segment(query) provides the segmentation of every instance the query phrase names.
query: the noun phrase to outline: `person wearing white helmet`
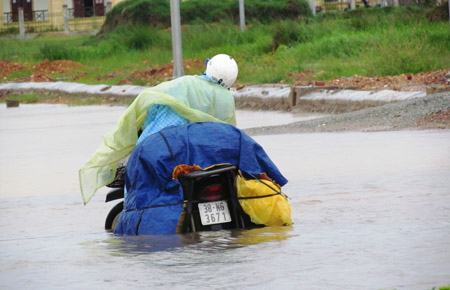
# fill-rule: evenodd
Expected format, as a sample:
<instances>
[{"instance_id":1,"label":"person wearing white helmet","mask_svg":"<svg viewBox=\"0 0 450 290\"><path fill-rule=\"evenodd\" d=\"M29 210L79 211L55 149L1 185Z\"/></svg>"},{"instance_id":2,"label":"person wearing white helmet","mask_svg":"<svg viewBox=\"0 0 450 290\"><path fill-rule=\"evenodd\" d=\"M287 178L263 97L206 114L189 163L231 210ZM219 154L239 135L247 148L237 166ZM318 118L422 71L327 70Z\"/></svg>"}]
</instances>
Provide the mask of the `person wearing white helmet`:
<instances>
[{"instance_id":1,"label":"person wearing white helmet","mask_svg":"<svg viewBox=\"0 0 450 290\"><path fill-rule=\"evenodd\" d=\"M211 59L207 59L206 64L206 69L204 75L206 75L210 80L214 81L220 85L225 87L229 89L233 85L237 78L238 74L238 67L236 62L231 56L224 54L218 54Z\"/></svg>"},{"instance_id":2,"label":"person wearing white helmet","mask_svg":"<svg viewBox=\"0 0 450 290\"><path fill-rule=\"evenodd\" d=\"M102 144L79 172L80 186L84 203L88 203L98 189L112 182L116 174L118 163L129 155L137 144L150 135L170 126L179 126L194 122L221 122L236 125L234 98L228 90L236 81L238 73L238 67L236 62L231 56L224 54L219 54L206 61L206 69L203 75L199 76L195 75L183 76L170 81L164 82L154 87L143 90L120 118L118 124L113 131L105 136Z\"/></svg>"}]
</instances>

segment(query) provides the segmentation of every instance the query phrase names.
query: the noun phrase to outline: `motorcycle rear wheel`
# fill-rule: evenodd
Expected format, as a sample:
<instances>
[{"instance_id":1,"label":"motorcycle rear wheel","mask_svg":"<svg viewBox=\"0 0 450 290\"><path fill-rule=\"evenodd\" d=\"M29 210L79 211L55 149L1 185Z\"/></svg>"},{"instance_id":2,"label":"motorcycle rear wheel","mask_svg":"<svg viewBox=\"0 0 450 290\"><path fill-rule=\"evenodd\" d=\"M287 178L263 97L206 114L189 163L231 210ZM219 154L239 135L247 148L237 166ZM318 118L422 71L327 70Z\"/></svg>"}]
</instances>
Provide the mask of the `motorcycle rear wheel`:
<instances>
[{"instance_id":1,"label":"motorcycle rear wheel","mask_svg":"<svg viewBox=\"0 0 450 290\"><path fill-rule=\"evenodd\" d=\"M120 215L123 209L123 201L114 206L110 211L107 216L105 223L105 230L109 231L114 232L116 226Z\"/></svg>"}]
</instances>

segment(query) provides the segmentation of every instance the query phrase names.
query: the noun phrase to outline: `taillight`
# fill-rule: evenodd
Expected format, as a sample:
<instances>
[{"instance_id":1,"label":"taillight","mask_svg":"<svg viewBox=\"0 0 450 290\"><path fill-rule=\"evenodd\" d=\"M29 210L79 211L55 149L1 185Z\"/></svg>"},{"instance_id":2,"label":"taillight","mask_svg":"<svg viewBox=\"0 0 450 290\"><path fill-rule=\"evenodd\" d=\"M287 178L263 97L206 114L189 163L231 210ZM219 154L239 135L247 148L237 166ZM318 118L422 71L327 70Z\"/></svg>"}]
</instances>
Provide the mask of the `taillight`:
<instances>
[{"instance_id":1,"label":"taillight","mask_svg":"<svg viewBox=\"0 0 450 290\"><path fill-rule=\"evenodd\" d=\"M223 194L223 190L221 185L219 184L214 184L216 185L211 185L207 186L201 191L200 195L200 199L206 201L214 201L222 199Z\"/></svg>"}]
</instances>

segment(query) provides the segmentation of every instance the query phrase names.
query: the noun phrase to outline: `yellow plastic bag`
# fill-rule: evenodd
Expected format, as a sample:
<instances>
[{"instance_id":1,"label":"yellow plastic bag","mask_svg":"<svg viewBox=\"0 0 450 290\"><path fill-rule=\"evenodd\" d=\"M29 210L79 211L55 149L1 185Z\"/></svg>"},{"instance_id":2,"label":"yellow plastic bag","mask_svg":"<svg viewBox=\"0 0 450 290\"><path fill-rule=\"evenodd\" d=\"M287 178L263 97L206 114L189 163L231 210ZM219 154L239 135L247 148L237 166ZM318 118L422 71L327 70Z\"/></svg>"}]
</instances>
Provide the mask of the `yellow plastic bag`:
<instances>
[{"instance_id":1,"label":"yellow plastic bag","mask_svg":"<svg viewBox=\"0 0 450 290\"><path fill-rule=\"evenodd\" d=\"M250 216L252 222L256 224L263 224L267 226L278 225L292 225L291 214L291 209L286 197L283 193L277 194L277 192L280 192L280 187L271 181L263 179L259 180L257 179L247 180L238 174L236 183L239 201L241 206L246 214ZM258 198L248 198L250 197L260 197Z\"/></svg>"}]
</instances>

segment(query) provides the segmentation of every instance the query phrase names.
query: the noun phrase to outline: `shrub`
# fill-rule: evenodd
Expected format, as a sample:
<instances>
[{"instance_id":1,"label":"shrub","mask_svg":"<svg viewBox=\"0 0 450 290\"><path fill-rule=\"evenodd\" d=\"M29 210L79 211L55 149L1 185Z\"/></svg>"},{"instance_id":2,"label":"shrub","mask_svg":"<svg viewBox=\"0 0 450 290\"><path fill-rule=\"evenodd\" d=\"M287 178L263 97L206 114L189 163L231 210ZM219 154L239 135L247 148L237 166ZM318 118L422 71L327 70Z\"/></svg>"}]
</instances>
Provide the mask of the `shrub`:
<instances>
[{"instance_id":1,"label":"shrub","mask_svg":"<svg viewBox=\"0 0 450 290\"><path fill-rule=\"evenodd\" d=\"M272 49L275 50L277 49L279 45L284 45L291 46L296 43L301 43L306 42L312 39L313 33L308 25L292 21L284 20L286 21L280 21L273 26L272 36L273 38L272 45Z\"/></svg>"},{"instance_id":2,"label":"shrub","mask_svg":"<svg viewBox=\"0 0 450 290\"><path fill-rule=\"evenodd\" d=\"M438 22L443 21L448 21L449 19L449 11L448 7L449 7L448 1L446 1L439 6L434 8L426 13L426 16L429 21L434 21Z\"/></svg>"},{"instance_id":3,"label":"shrub","mask_svg":"<svg viewBox=\"0 0 450 290\"><path fill-rule=\"evenodd\" d=\"M148 26L136 25L131 26L127 25L120 28L118 32L119 36L115 38L120 38L128 49L144 50L155 44L159 46L164 46L164 38L162 32Z\"/></svg>"},{"instance_id":4,"label":"shrub","mask_svg":"<svg viewBox=\"0 0 450 290\"><path fill-rule=\"evenodd\" d=\"M100 32L101 35L112 30L119 25L123 24L142 25L151 25L157 27L170 27L170 0L128 0L120 3L113 8L107 15L106 20ZM239 21L239 6L237 0L223 0L219 1L203 0L189 0L180 3L180 11L182 23L186 24L197 23L201 21L208 23L226 20L231 20L235 22ZM311 16L312 13L306 0L273 0L269 1L253 0L245 0L245 15L247 21L257 20L263 23L268 23L274 20L283 19L294 19L303 16Z\"/></svg>"},{"instance_id":5,"label":"shrub","mask_svg":"<svg viewBox=\"0 0 450 290\"><path fill-rule=\"evenodd\" d=\"M76 61L80 59L81 58L81 54L76 48L65 46L67 45L61 44L56 44L50 43L52 44L46 44L41 47L39 51L39 54L40 58L44 59L48 59L49 61L62 60L71 60Z\"/></svg>"},{"instance_id":6,"label":"shrub","mask_svg":"<svg viewBox=\"0 0 450 290\"><path fill-rule=\"evenodd\" d=\"M19 34L19 28L17 27L8 27L6 30L0 31L0 35L5 34Z\"/></svg>"}]
</instances>

